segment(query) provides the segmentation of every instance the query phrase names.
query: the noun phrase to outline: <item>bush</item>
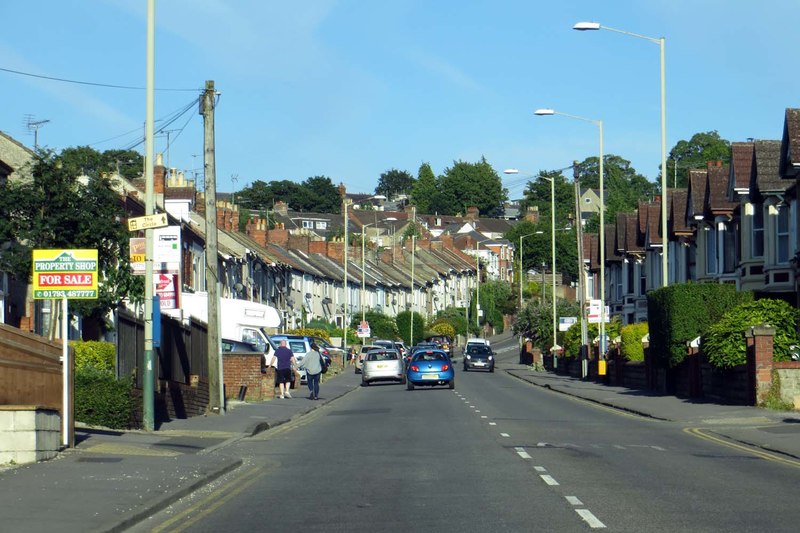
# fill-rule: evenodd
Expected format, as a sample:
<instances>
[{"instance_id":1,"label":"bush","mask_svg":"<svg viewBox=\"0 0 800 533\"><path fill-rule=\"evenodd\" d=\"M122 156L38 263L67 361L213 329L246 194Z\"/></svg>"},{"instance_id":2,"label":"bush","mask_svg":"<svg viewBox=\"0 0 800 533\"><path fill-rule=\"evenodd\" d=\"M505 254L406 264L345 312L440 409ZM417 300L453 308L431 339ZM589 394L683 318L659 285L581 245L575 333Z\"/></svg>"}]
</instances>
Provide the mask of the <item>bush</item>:
<instances>
[{"instance_id":1,"label":"bush","mask_svg":"<svg viewBox=\"0 0 800 533\"><path fill-rule=\"evenodd\" d=\"M130 426L131 416L134 404L132 393L133 386L130 379L117 379L113 374L87 366L75 372L75 396L74 400L76 420L92 425L101 426L116 429L125 429Z\"/></svg>"},{"instance_id":2,"label":"bush","mask_svg":"<svg viewBox=\"0 0 800 533\"><path fill-rule=\"evenodd\" d=\"M425 330L425 324L423 316L416 312L403 311L398 314L396 318L396 323L401 337L408 347L413 346L424 340ZM413 329L414 339L409 338L411 327L412 314L413 316Z\"/></svg>"},{"instance_id":3,"label":"bush","mask_svg":"<svg viewBox=\"0 0 800 533\"><path fill-rule=\"evenodd\" d=\"M452 325L448 323L443 321L439 321L431 326L430 331L435 335L443 335L447 336L451 339L455 339L455 329Z\"/></svg>"},{"instance_id":4,"label":"bush","mask_svg":"<svg viewBox=\"0 0 800 533\"><path fill-rule=\"evenodd\" d=\"M90 368L113 375L116 367L116 350L113 343L98 341L74 341L69 344L74 348L75 366L76 372L86 368Z\"/></svg>"},{"instance_id":5,"label":"bush","mask_svg":"<svg viewBox=\"0 0 800 533\"><path fill-rule=\"evenodd\" d=\"M373 311L367 311L364 316L365 320L369 323L372 338L392 340L399 338L399 331L394 318L384 314ZM353 317L351 324L352 327L358 327L361 320L361 315L359 314Z\"/></svg>"},{"instance_id":6,"label":"bush","mask_svg":"<svg viewBox=\"0 0 800 533\"><path fill-rule=\"evenodd\" d=\"M623 326L620 333L621 339L621 345L620 350L623 357L629 361L644 361L644 347L642 342L642 338L647 335L649 330L647 321Z\"/></svg>"},{"instance_id":7,"label":"bush","mask_svg":"<svg viewBox=\"0 0 800 533\"><path fill-rule=\"evenodd\" d=\"M711 325L717 323L727 311L744 302L752 301L753 297L752 292L737 292L735 286L727 284L709 283L688 283L668 286L647 293L648 311L648 321L650 333L650 349L654 356L671 367L679 365L687 356L686 343L705 333Z\"/></svg>"},{"instance_id":8,"label":"bush","mask_svg":"<svg viewBox=\"0 0 800 533\"><path fill-rule=\"evenodd\" d=\"M711 364L718 368L729 368L746 363L746 350L745 331L752 326L769 325L775 329L773 360L778 361L790 361L789 347L799 341L796 331L798 311L782 300L762 299L757 301L741 304L730 311L716 324L710 327L702 339L702 349Z\"/></svg>"},{"instance_id":9,"label":"bush","mask_svg":"<svg viewBox=\"0 0 800 533\"><path fill-rule=\"evenodd\" d=\"M319 337L329 342L330 340L330 334L327 329L315 329L306 327L308 328L298 328L290 331L287 333L293 335L312 336Z\"/></svg>"}]
</instances>

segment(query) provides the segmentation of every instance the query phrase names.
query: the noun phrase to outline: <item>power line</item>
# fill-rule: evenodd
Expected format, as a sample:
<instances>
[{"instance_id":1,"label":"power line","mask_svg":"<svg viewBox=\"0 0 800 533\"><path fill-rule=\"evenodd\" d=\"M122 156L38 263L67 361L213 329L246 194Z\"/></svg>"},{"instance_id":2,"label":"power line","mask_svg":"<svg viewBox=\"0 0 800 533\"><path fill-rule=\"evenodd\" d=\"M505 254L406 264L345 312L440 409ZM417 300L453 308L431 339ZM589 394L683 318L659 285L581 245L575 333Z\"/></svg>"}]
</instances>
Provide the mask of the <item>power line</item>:
<instances>
[{"instance_id":1,"label":"power line","mask_svg":"<svg viewBox=\"0 0 800 533\"><path fill-rule=\"evenodd\" d=\"M19 75L42 79L67 83L109 88L129 90L145 90L145 87L120 85L82 81L36 74L0 67L0 71L6 72ZM156 88L157 91L186 92L202 92L202 89L191 89L161 88L163 89Z\"/></svg>"}]
</instances>

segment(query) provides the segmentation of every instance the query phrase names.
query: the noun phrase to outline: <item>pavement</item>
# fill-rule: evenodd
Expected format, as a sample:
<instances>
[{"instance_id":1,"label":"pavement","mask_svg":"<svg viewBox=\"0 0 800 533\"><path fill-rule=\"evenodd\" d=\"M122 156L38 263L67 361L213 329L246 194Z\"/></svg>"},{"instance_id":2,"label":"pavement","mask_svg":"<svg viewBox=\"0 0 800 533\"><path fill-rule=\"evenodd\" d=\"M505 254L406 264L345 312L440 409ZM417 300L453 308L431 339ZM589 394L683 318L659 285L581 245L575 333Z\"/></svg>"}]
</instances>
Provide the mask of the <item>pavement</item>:
<instances>
[{"instance_id":1,"label":"pavement","mask_svg":"<svg viewBox=\"0 0 800 533\"><path fill-rule=\"evenodd\" d=\"M76 447L62 451L57 458L35 464L0 467L0 518L2 531L47 532L123 531L240 466L242 461L229 446L240 440L289 422L339 398L360 386L360 378L349 366L344 372L326 377L321 387L321 400L307 400L307 388L298 388L292 399L277 399L260 403L229 403L226 414L173 420L160 425L156 432L118 431L84 427L76 430ZM794 467L800 464L800 413L773 411L754 407L721 405L688 400L537 371L517 363L518 353L514 339L509 334L492 338L492 344L498 353L496 369L535 386L643 416L677 423L701 437L734 446L746 445L775 454Z\"/></svg>"}]
</instances>

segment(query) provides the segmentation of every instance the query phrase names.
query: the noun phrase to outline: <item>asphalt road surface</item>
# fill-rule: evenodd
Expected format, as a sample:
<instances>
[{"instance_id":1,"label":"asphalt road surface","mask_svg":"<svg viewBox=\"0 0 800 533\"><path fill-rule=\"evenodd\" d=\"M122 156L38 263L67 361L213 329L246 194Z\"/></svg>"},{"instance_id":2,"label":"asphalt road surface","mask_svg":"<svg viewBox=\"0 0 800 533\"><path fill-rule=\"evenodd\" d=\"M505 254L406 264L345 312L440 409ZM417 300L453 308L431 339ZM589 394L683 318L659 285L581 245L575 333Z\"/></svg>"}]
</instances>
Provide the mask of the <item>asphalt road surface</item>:
<instances>
[{"instance_id":1,"label":"asphalt road surface","mask_svg":"<svg viewBox=\"0 0 800 533\"><path fill-rule=\"evenodd\" d=\"M455 391L444 388L408 390L396 384L365 386L299 420L243 441L223 453L243 456L246 465L136 527L134 531L323 531L327 532L392 531L585 531L593 529L634 532L719 531L797 531L800 518L800 469L769 458L709 442L688 433L681 425L638 417L531 386L503 373L503 365L517 363L516 343L495 346L500 358L496 373L464 371L457 365Z\"/></svg>"}]
</instances>

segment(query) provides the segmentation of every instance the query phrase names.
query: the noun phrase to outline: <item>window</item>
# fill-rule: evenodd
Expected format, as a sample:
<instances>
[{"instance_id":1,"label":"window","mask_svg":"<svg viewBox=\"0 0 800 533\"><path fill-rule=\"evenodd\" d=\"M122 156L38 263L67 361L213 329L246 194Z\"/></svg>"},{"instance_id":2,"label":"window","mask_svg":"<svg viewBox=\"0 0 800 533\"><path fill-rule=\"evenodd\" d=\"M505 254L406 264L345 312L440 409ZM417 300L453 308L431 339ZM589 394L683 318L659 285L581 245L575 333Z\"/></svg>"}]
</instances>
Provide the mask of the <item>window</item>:
<instances>
[{"instance_id":1,"label":"window","mask_svg":"<svg viewBox=\"0 0 800 533\"><path fill-rule=\"evenodd\" d=\"M752 227L752 232L751 253L752 257L763 257L764 253L764 220L763 205L753 205L754 209Z\"/></svg>"},{"instance_id":2,"label":"window","mask_svg":"<svg viewBox=\"0 0 800 533\"><path fill-rule=\"evenodd\" d=\"M316 225L317 229L324 230L328 229L327 228L327 221L318 221Z\"/></svg>"},{"instance_id":3,"label":"window","mask_svg":"<svg viewBox=\"0 0 800 533\"><path fill-rule=\"evenodd\" d=\"M732 222L724 224L722 237L723 239L723 273L734 273L736 268L737 256L736 250L737 238L736 226Z\"/></svg>"},{"instance_id":4,"label":"window","mask_svg":"<svg viewBox=\"0 0 800 533\"><path fill-rule=\"evenodd\" d=\"M302 222L302 227L306 229L313 229L313 223L312 221L304 220Z\"/></svg>"},{"instance_id":5,"label":"window","mask_svg":"<svg viewBox=\"0 0 800 533\"><path fill-rule=\"evenodd\" d=\"M704 226L706 264L706 274L717 274L717 235L714 227Z\"/></svg>"},{"instance_id":6,"label":"window","mask_svg":"<svg viewBox=\"0 0 800 533\"><path fill-rule=\"evenodd\" d=\"M776 262L779 264L784 264L788 263L789 257L789 250L790 246L789 242L790 226L790 209L788 205L782 204L778 206L778 212L776 232L777 239Z\"/></svg>"}]
</instances>

